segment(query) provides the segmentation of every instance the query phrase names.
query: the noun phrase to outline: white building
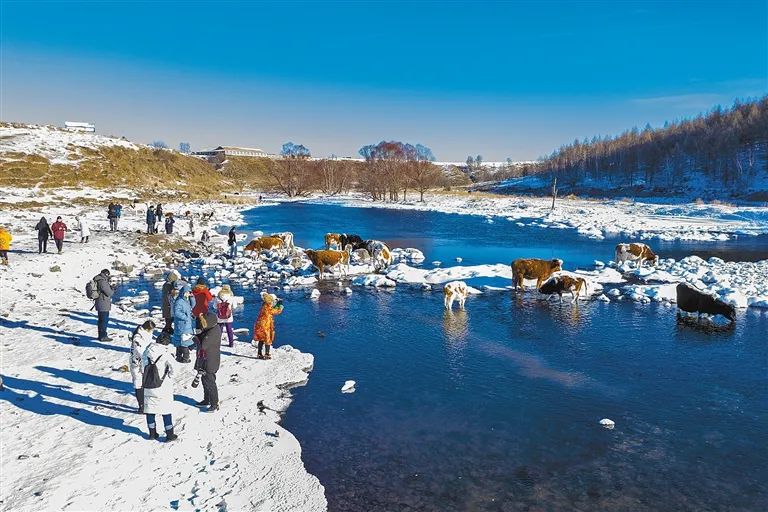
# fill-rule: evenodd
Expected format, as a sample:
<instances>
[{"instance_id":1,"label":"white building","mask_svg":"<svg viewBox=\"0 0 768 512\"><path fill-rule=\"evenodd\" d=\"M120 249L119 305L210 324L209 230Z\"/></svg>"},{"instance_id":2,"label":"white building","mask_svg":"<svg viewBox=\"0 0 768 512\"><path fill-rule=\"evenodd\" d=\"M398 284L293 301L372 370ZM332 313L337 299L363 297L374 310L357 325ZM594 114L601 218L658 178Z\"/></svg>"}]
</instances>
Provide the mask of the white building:
<instances>
[{"instance_id":1,"label":"white building","mask_svg":"<svg viewBox=\"0 0 768 512\"><path fill-rule=\"evenodd\" d=\"M86 132L95 133L95 125L91 123L83 122L75 122L65 121L65 129L71 131Z\"/></svg>"}]
</instances>

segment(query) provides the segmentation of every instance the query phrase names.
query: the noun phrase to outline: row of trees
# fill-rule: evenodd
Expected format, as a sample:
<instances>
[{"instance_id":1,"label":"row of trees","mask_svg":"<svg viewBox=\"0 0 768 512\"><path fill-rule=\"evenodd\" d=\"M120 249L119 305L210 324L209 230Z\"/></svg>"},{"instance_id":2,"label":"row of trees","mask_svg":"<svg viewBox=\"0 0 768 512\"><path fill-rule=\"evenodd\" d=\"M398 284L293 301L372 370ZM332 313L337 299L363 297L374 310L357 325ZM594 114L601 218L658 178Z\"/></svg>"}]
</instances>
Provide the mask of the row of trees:
<instances>
[{"instance_id":1,"label":"row of trees","mask_svg":"<svg viewBox=\"0 0 768 512\"><path fill-rule=\"evenodd\" d=\"M748 185L758 172L766 170L766 158L768 150L768 96L755 101L737 102L729 109L718 107L693 119L669 123L659 130L647 126L642 130L633 128L616 137L595 137L591 140L577 141L560 148L538 165L537 172L546 172L561 176L562 181L571 185L577 185L587 179L600 180L617 186L684 187L686 178L699 175L731 188Z\"/></svg>"},{"instance_id":2,"label":"row of trees","mask_svg":"<svg viewBox=\"0 0 768 512\"><path fill-rule=\"evenodd\" d=\"M375 200L406 200L409 189L418 192L422 201L425 192L432 188L451 184L440 168L433 164L435 157L429 148L420 144L414 145L397 141L383 141L377 144L365 145L359 151L365 162L334 158L313 160L309 149L302 145L289 142L282 146L281 159L269 161L266 168L277 189L291 197L299 196L318 190L330 196L355 190L363 191Z\"/></svg>"}]
</instances>

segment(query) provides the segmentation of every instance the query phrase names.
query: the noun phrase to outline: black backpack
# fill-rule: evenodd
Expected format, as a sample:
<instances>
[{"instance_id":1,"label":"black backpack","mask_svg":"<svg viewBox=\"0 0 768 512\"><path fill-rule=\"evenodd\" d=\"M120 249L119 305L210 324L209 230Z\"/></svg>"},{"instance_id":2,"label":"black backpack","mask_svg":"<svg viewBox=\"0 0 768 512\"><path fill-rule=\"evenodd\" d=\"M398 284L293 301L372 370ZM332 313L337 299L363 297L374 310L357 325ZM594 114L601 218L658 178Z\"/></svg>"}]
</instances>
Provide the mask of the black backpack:
<instances>
[{"instance_id":1,"label":"black backpack","mask_svg":"<svg viewBox=\"0 0 768 512\"><path fill-rule=\"evenodd\" d=\"M162 353L155 361L149 360L149 364L144 369L142 387L145 389L153 389L160 388L167 374L167 368L162 378L160 378L157 366L157 362L162 357Z\"/></svg>"}]
</instances>

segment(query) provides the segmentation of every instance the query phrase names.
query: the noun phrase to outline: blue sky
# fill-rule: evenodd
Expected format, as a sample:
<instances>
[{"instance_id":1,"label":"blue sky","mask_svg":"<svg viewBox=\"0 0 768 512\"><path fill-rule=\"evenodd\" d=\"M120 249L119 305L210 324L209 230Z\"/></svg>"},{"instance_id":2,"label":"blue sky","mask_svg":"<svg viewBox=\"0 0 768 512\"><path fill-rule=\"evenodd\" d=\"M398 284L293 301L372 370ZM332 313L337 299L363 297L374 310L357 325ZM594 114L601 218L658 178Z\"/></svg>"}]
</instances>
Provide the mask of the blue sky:
<instances>
[{"instance_id":1,"label":"blue sky","mask_svg":"<svg viewBox=\"0 0 768 512\"><path fill-rule=\"evenodd\" d=\"M315 155L353 155L361 145L394 139L429 145L440 160L464 160L468 154L482 154L485 160L534 159L574 139L616 133L635 125L662 125L664 121L694 115L716 105L768 93L768 9L766 1L722 2L345 2L21 2L2 0L0 4L0 116L1 120L61 124L66 120L92 120L101 133L119 135L141 142L161 139L173 146L188 140L196 150L222 144L257 146L274 153L288 139L308 146Z\"/></svg>"}]
</instances>

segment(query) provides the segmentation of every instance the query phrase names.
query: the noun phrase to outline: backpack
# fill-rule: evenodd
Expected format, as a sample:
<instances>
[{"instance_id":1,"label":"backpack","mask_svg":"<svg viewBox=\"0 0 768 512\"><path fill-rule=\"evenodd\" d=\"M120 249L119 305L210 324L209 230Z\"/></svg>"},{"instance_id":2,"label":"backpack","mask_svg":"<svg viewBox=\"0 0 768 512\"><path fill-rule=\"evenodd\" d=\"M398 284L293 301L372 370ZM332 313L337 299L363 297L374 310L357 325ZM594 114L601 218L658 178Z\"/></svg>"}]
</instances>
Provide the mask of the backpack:
<instances>
[{"instance_id":1,"label":"backpack","mask_svg":"<svg viewBox=\"0 0 768 512\"><path fill-rule=\"evenodd\" d=\"M145 389L153 389L160 388L167 374L167 368L162 378L160 378L157 366L157 362L162 357L162 353L155 361L149 360L149 364L144 369L142 387Z\"/></svg>"},{"instance_id":2,"label":"backpack","mask_svg":"<svg viewBox=\"0 0 768 512\"><path fill-rule=\"evenodd\" d=\"M217 314L218 318L224 320L230 317L232 311L231 304L225 301L220 301L217 306Z\"/></svg>"},{"instance_id":3,"label":"backpack","mask_svg":"<svg viewBox=\"0 0 768 512\"><path fill-rule=\"evenodd\" d=\"M86 284L85 289L86 296L90 299L95 300L99 298L100 294L98 288L98 284L96 281L96 276L95 276Z\"/></svg>"}]
</instances>

